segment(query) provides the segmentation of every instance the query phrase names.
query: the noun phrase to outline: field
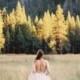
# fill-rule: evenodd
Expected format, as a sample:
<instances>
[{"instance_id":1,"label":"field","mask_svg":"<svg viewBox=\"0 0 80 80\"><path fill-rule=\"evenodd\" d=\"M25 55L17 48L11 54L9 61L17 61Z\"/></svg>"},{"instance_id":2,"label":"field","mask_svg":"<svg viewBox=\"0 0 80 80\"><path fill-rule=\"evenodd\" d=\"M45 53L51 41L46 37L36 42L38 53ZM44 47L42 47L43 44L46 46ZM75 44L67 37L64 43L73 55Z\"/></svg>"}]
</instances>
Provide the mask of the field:
<instances>
[{"instance_id":1,"label":"field","mask_svg":"<svg viewBox=\"0 0 80 80\"><path fill-rule=\"evenodd\" d=\"M31 70L31 66L35 57L35 55L17 55L13 54L15 55L11 55L7 54L9 55L0 55L0 80L27 80L29 74ZM72 55L66 54L68 55L45 55L45 57L48 61L49 59L50 67L50 71L51 69L50 75L52 79L53 80L80 80L80 55Z\"/></svg>"}]
</instances>

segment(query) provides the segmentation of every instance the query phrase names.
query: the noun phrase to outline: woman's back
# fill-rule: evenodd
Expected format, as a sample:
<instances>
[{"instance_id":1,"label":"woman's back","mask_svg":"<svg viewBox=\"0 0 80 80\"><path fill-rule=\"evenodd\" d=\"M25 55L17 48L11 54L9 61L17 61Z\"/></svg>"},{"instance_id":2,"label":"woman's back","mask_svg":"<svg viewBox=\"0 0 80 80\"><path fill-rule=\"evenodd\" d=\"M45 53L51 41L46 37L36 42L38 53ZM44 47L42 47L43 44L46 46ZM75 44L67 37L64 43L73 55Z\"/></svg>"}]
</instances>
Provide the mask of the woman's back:
<instances>
[{"instance_id":1,"label":"woman's back","mask_svg":"<svg viewBox=\"0 0 80 80\"><path fill-rule=\"evenodd\" d=\"M47 64L45 60L43 59L39 59L41 60L36 60L34 64L35 68L35 71L38 72L46 72L47 68Z\"/></svg>"},{"instance_id":2,"label":"woman's back","mask_svg":"<svg viewBox=\"0 0 80 80\"><path fill-rule=\"evenodd\" d=\"M40 49L37 53L37 55L33 64L32 67L31 75L30 75L28 80L50 80L49 73L49 66L48 61L43 58L43 51L41 50Z\"/></svg>"}]
</instances>

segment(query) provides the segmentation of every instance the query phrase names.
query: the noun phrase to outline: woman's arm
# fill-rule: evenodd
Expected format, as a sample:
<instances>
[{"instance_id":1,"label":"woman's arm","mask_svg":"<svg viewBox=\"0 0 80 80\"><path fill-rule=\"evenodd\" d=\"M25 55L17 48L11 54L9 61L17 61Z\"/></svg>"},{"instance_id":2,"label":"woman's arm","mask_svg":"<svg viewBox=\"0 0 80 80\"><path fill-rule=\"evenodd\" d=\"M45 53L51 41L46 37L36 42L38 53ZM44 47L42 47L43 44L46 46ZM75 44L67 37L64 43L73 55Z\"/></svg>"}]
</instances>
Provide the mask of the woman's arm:
<instances>
[{"instance_id":1,"label":"woman's arm","mask_svg":"<svg viewBox=\"0 0 80 80\"><path fill-rule=\"evenodd\" d=\"M32 68L32 73L35 73L36 71L35 67L35 63L33 63Z\"/></svg>"},{"instance_id":2,"label":"woman's arm","mask_svg":"<svg viewBox=\"0 0 80 80\"><path fill-rule=\"evenodd\" d=\"M34 63L32 67L32 72L35 73L36 72L35 65Z\"/></svg>"},{"instance_id":3,"label":"woman's arm","mask_svg":"<svg viewBox=\"0 0 80 80\"><path fill-rule=\"evenodd\" d=\"M50 66L48 61L46 61L47 69L46 75L47 73L47 75L50 74Z\"/></svg>"}]
</instances>

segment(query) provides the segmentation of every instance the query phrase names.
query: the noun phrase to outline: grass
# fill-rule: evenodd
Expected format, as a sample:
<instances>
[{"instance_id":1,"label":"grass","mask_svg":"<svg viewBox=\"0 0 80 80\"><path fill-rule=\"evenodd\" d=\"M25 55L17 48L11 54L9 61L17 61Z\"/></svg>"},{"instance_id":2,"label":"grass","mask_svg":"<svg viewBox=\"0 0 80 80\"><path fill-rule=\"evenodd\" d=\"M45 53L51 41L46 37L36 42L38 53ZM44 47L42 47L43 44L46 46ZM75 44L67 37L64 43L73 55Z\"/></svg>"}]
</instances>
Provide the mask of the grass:
<instances>
[{"instance_id":1,"label":"grass","mask_svg":"<svg viewBox=\"0 0 80 80\"><path fill-rule=\"evenodd\" d=\"M0 80L27 80L28 76L29 75L31 70L31 66L35 57L35 55L0 55ZM51 69L50 75L52 79L53 80L80 80L80 55L71 55L67 54L69 55L46 55L45 58L49 61L50 65L50 71Z\"/></svg>"}]
</instances>

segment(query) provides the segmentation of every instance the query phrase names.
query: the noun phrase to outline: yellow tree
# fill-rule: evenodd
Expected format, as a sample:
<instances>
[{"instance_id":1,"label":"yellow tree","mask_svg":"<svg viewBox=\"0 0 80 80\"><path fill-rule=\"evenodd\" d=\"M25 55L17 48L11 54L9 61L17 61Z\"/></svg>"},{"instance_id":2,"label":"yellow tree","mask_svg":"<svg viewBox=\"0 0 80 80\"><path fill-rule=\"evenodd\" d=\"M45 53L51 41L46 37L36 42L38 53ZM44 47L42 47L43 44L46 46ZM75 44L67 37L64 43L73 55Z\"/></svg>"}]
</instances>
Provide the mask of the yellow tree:
<instances>
[{"instance_id":1,"label":"yellow tree","mask_svg":"<svg viewBox=\"0 0 80 80\"><path fill-rule=\"evenodd\" d=\"M34 20L34 23L37 24L39 20L37 15Z\"/></svg>"},{"instance_id":2,"label":"yellow tree","mask_svg":"<svg viewBox=\"0 0 80 80\"><path fill-rule=\"evenodd\" d=\"M3 29L4 25L1 13L0 15L0 49L3 48L4 46L5 39L3 35ZM0 51L1 51L2 50L0 50Z\"/></svg>"},{"instance_id":3,"label":"yellow tree","mask_svg":"<svg viewBox=\"0 0 80 80\"><path fill-rule=\"evenodd\" d=\"M36 28L37 32L37 36L39 39L41 43L42 47L44 51L47 51L46 46L46 44L45 44L47 40L47 36L46 38L47 32L46 34L47 31L45 30L47 30L45 25L44 27L44 22L42 18L40 19L39 20Z\"/></svg>"},{"instance_id":4,"label":"yellow tree","mask_svg":"<svg viewBox=\"0 0 80 80\"><path fill-rule=\"evenodd\" d=\"M68 28L75 29L76 23L74 16L71 16L70 12L68 10L68 14L66 22L68 26Z\"/></svg>"},{"instance_id":5,"label":"yellow tree","mask_svg":"<svg viewBox=\"0 0 80 80\"><path fill-rule=\"evenodd\" d=\"M17 4L17 5L15 13L16 23L17 24L24 24L29 25L26 27L30 27L29 28L32 33L36 33L36 31L35 26L34 26L30 16L27 15L25 11L25 7L23 5L22 7L19 1Z\"/></svg>"},{"instance_id":6,"label":"yellow tree","mask_svg":"<svg viewBox=\"0 0 80 80\"><path fill-rule=\"evenodd\" d=\"M7 24L5 26L5 30L6 42L5 46L7 46L5 50L7 51L11 51L10 50L11 47L12 51L15 51L16 46L14 45L15 43L15 39L17 36L16 32L19 32L18 36L19 35L18 39L19 38L22 39L20 38L24 39L21 37L24 37L22 33L21 35L21 31L23 31L24 27L25 26L26 27L26 25L23 24L27 24L26 13L25 14L25 9L22 5L21 7L20 1L19 3L18 1L15 11L14 8L10 14L7 14L6 18L6 22ZM20 29L20 33L19 31ZM23 41L22 40L22 42L23 42ZM11 44L11 45L10 46L10 44ZM14 46L11 46L12 45ZM26 28L25 28L25 29L26 29Z\"/></svg>"},{"instance_id":7,"label":"yellow tree","mask_svg":"<svg viewBox=\"0 0 80 80\"><path fill-rule=\"evenodd\" d=\"M38 25L39 29L38 28L39 32L39 37L40 35L42 39L43 38L46 42L47 40L51 34L52 30L52 26L51 17L49 10L48 9L46 13L45 11L43 18L38 21Z\"/></svg>"},{"instance_id":8,"label":"yellow tree","mask_svg":"<svg viewBox=\"0 0 80 80\"><path fill-rule=\"evenodd\" d=\"M43 24L43 20L41 19L40 18L37 24L36 24L37 36L39 39L42 39L44 34L44 32L42 28Z\"/></svg>"},{"instance_id":9,"label":"yellow tree","mask_svg":"<svg viewBox=\"0 0 80 80\"><path fill-rule=\"evenodd\" d=\"M75 44L77 45L74 45L74 48L77 53L80 51L80 19L78 15L76 17L75 24L76 22L75 33L74 39L75 37Z\"/></svg>"},{"instance_id":10,"label":"yellow tree","mask_svg":"<svg viewBox=\"0 0 80 80\"><path fill-rule=\"evenodd\" d=\"M54 35L56 32L55 28L56 30L56 23L57 25L56 18L55 14L51 13L51 23L52 27L51 25L52 30L50 32L49 43L48 44L51 49L55 50L55 46L56 42L55 39L55 35Z\"/></svg>"},{"instance_id":11,"label":"yellow tree","mask_svg":"<svg viewBox=\"0 0 80 80\"><path fill-rule=\"evenodd\" d=\"M20 2L18 2L16 7L15 16L17 25L18 24L23 24L27 22L25 10L26 9L22 6L21 6Z\"/></svg>"},{"instance_id":12,"label":"yellow tree","mask_svg":"<svg viewBox=\"0 0 80 80\"><path fill-rule=\"evenodd\" d=\"M56 42L56 47L57 53L60 53L62 46L63 41L66 41L67 40L68 28L64 18L63 10L59 4L57 7L57 9L55 15L55 22L53 28L53 36Z\"/></svg>"},{"instance_id":13,"label":"yellow tree","mask_svg":"<svg viewBox=\"0 0 80 80\"><path fill-rule=\"evenodd\" d=\"M7 24L13 26L11 27L15 27L16 24L26 24L27 22L27 20L24 6L21 6L20 2L18 2L15 10L13 9L11 13L7 15Z\"/></svg>"},{"instance_id":14,"label":"yellow tree","mask_svg":"<svg viewBox=\"0 0 80 80\"><path fill-rule=\"evenodd\" d=\"M68 36L70 47L71 52L74 52L75 49L74 48L75 35L76 25L76 21L73 15L72 17L69 11L68 14L66 22L68 26Z\"/></svg>"},{"instance_id":15,"label":"yellow tree","mask_svg":"<svg viewBox=\"0 0 80 80\"><path fill-rule=\"evenodd\" d=\"M78 15L76 17L76 27L77 25L80 29L80 19Z\"/></svg>"},{"instance_id":16,"label":"yellow tree","mask_svg":"<svg viewBox=\"0 0 80 80\"><path fill-rule=\"evenodd\" d=\"M44 30L44 39L46 40L50 37L52 30L52 23L51 16L49 10L46 10L48 11L44 13L43 22L43 27L42 27Z\"/></svg>"},{"instance_id":17,"label":"yellow tree","mask_svg":"<svg viewBox=\"0 0 80 80\"><path fill-rule=\"evenodd\" d=\"M34 25L30 16L28 16L27 20L27 24L29 27L31 33L33 33L33 35L36 34L36 30L35 25Z\"/></svg>"},{"instance_id":18,"label":"yellow tree","mask_svg":"<svg viewBox=\"0 0 80 80\"><path fill-rule=\"evenodd\" d=\"M10 25L11 25L11 26L14 30L16 23L15 13L14 8L11 13L8 15L7 16L7 24Z\"/></svg>"},{"instance_id":19,"label":"yellow tree","mask_svg":"<svg viewBox=\"0 0 80 80\"><path fill-rule=\"evenodd\" d=\"M43 48L44 50L47 50L48 47L50 47L50 41L49 41L49 38L50 38L52 32L52 27L53 27L52 23L53 22L51 18L51 14L50 14L50 11L48 10L44 13L44 16L43 16L44 17L39 19L36 17L35 22L37 25L36 25L37 26L36 29L37 29L37 34L39 38L42 41ZM46 44L47 43L47 45ZM47 46L48 45L48 46Z\"/></svg>"}]
</instances>

